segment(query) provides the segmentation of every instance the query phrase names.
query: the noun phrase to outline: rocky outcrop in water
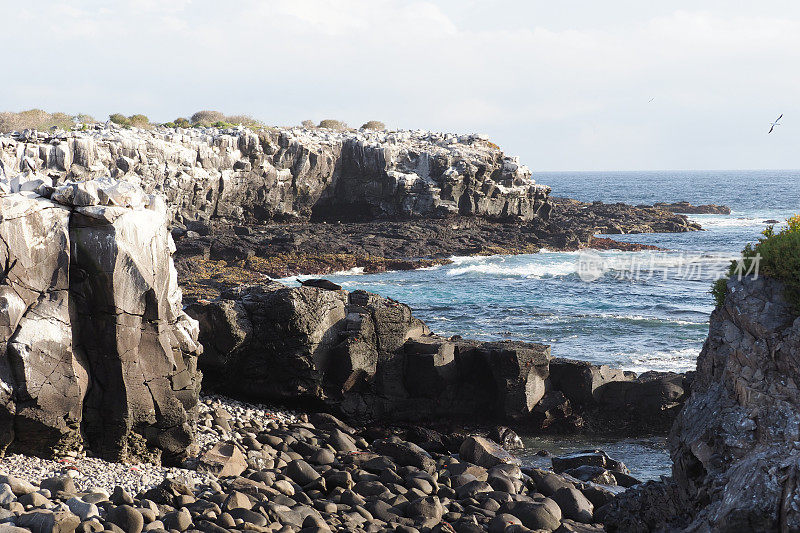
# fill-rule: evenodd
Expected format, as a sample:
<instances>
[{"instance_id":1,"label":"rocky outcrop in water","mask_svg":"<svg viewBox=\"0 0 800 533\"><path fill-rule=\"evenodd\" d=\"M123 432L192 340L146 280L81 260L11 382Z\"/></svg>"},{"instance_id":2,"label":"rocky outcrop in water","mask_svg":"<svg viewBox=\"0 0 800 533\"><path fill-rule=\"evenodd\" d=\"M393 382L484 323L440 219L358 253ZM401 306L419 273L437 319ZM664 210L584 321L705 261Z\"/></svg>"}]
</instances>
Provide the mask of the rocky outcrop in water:
<instances>
[{"instance_id":1,"label":"rocky outcrop in water","mask_svg":"<svg viewBox=\"0 0 800 533\"><path fill-rule=\"evenodd\" d=\"M0 183L0 259L3 268L0 292L0 448L48 456L86 446L101 456L123 460L137 456L149 458L162 452L166 461L180 458L192 442L193 411L199 391L197 324L182 311L181 294L171 257L174 247L168 228L168 213L163 200L126 183L91 181L53 186L47 177L31 181L8 180Z\"/></svg>"},{"instance_id":2,"label":"rocky outcrop in water","mask_svg":"<svg viewBox=\"0 0 800 533\"><path fill-rule=\"evenodd\" d=\"M579 429L595 432L617 432L630 434L663 433L668 432L688 395L691 386L693 373L683 374L651 371L640 374L583 361L557 358L550 361L550 377L548 381L548 394L542 404L534 411L541 427L564 431Z\"/></svg>"},{"instance_id":3,"label":"rocky outcrop in water","mask_svg":"<svg viewBox=\"0 0 800 533\"><path fill-rule=\"evenodd\" d=\"M797 482L800 460L797 444L800 439L800 391L800 321L785 302L782 283L763 277L729 280L725 303L712 313L708 338L698 359L697 374L692 387L692 393L672 428L670 446L673 463L673 478L663 483L650 483L624 496L606 511L608 524L620 531L682 530L689 531L800 531L800 486Z\"/></svg>"},{"instance_id":4,"label":"rocky outcrop in water","mask_svg":"<svg viewBox=\"0 0 800 533\"><path fill-rule=\"evenodd\" d=\"M253 283L265 277L279 278L302 274L321 275L362 267L366 272L419 268L444 263L452 256L535 253L544 248L552 250L575 250L585 247L605 249L638 250L656 248L595 237L598 232L625 233L668 231L680 232L697 230L701 227L684 216L653 208L637 208L623 204L589 203L553 198L549 221L537 218L527 222L511 221L500 222L478 217L456 217L444 219L420 219L402 222L378 221L355 223L299 223L240 226L220 225L192 225L193 230L175 229L177 247L176 262L181 281L190 297L217 297L220 291L244 283Z\"/></svg>"},{"instance_id":5,"label":"rocky outcrop in water","mask_svg":"<svg viewBox=\"0 0 800 533\"><path fill-rule=\"evenodd\" d=\"M238 397L285 401L310 400L331 402L352 418L374 420L437 420L445 417L523 419L543 396L550 347L523 343L485 343L434 336L422 322L412 316L409 306L363 291L348 291L308 286L289 288L277 282L228 292L219 301L193 303L186 311L200 321L201 339L207 351L201 361L209 390L219 390Z\"/></svg>"},{"instance_id":6,"label":"rocky outcrop in water","mask_svg":"<svg viewBox=\"0 0 800 533\"><path fill-rule=\"evenodd\" d=\"M676 213L687 214L720 214L727 215L731 214L731 210L729 206L713 204L695 205L688 202L684 201L683 202L665 203L657 203L652 206L654 207Z\"/></svg>"},{"instance_id":7,"label":"rocky outcrop in water","mask_svg":"<svg viewBox=\"0 0 800 533\"><path fill-rule=\"evenodd\" d=\"M236 397L264 401L305 401L328 404L354 420L365 421L439 423L455 420L482 423L513 423L529 431L621 431L637 434L647 431L665 431L672 422L688 387L683 376L669 373L637 375L579 361L551 360L548 346L517 342L484 342L434 335L404 304L363 291L348 292L327 280L310 280L300 287L289 287L277 282L248 286L225 292L215 301L202 300L189 306L186 311L198 320L205 352L200 362L205 374L204 387Z\"/></svg>"},{"instance_id":8,"label":"rocky outcrop in water","mask_svg":"<svg viewBox=\"0 0 800 533\"><path fill-rule=\"evenodd\" d=\"M441 217L454 214L479 216L496 219L531 219L549 215L548 187L535 184L527 167L503 153L483 136L440 134L417 131L381 132L291 128L254 131L243 129L184 129L124 130L108 124L83 132L44 133L32 131L0 136L0 172L10 177L18 173L38 171L53 178L78 180L108 176L140 185L148 192L163 192L175 213L175 221L188 226L215 220L241 224L258 222L296 220L359 220Z\"/></svg>"}]
</instances>

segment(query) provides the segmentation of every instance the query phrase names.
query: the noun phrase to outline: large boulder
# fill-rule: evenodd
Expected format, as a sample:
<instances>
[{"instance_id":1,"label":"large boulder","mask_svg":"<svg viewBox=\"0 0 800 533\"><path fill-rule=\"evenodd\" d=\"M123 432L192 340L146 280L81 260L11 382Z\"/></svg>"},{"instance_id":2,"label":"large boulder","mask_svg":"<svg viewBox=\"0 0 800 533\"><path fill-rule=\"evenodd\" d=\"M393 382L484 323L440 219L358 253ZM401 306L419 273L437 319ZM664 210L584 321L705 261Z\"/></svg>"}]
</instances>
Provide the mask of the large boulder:
<instances>
[{"instance_id":1,"label":"large boulder","mask_svg":"<svg viewBox=\"0 0 800 533\"><path fill-rule=\"evenodd\" d=\"M459 456L461 460L486 468L490 468L500 464L519 464L518 460L494 441L480 436L470 436L465 439L460 448L459 452Z\"/></svg>"},{"instance_id":2,"label":"large boulder","mask_svg":"<svg viewBox=\"0 0 800 533\"><path fill-rule=\"evenodd\" d=\"M309 400L332 403L350 417L366 420L385 419L416 421L437 417L524 421L544 396L550 356L548 346L516 342L479 342L433 335L405 304L364 291L349 292L322 282L295 287L272 282L227 291L216 301L199 301L187 307L187 312L199 321L205 353L200 362L207 376L204 386L239 397L286 401Z\"/></svg>"},{"instance_id":3,"label":"large boulder","mask_svg":"<svg viewBox=\"0 0 800 533\"><path fill-rule=\"evenodd\" d=\"M555 358L550 363L549 377L553 388L562 392L573 405L578 406L597 403L598 399L598 389L611 382L620 381L631 381L633 378L630 373L604 365L594 365L588 362L561 358Z\"/></svg>"},{"instance_id":4,"label":"large boulder","mask_svg":"<svg viewBox=\"0 0 800 533\"><path fill-rule=\"evenodd\" d=\"M167 226L170 217L163 200L109 181L92 181L55 187L42 185L44 180L34 179L13 184L24 192L0 195L0 264L5 265L0 285L0 378L3 383L0 401L0 446L42 455L75 448L85 438L96 453L111 459L151 458L163 452L165 460L179 460L193 440L193 413L199 391L197 323L182 312L181 295L171 257L174 247Z\"/></svg>"},{"instance_id":5,"label":"large boulder","mask_svg":"<svg viewBox=\"0 0 800 533\"><path fill-rule=\"evenodd\" d=\"M345 291L333 291L309 287L291 288L276 282L245 287L224 294L223 299L213 302L199 302L188 307L187 312L202 324L200 341L209 347L200 364L205 369L207 388L268 400L324 398L323 377L334 348L339 342L346 316L347 295Z\"/></svg>"}]
</instances>

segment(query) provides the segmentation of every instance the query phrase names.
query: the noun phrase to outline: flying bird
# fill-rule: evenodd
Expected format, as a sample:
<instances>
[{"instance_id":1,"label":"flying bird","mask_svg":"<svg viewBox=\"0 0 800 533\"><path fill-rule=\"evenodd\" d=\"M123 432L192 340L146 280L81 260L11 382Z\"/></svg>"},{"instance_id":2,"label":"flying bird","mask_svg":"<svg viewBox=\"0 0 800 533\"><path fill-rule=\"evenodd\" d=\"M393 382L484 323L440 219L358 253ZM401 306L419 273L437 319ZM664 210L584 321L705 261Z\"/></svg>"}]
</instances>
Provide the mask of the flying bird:
<instances>
[{"instance_id":1,"label":"flying bird","mask_svg":"<svg viewBox=\"0 0 800 533\"><path fill-rule=\"evenodd\" d=\"M776 126L780 125L779 122L780 118L781 119L783 115L782 113L775 121L771 123L771 126L769 131L768 132L768 133L772 133L772 132Z\"/></svg>"},{"instance_id":2,"label":"flying bird","mask_svg":"<svg viewBox=\"0 0 800 533\"><path fill-rule=\"evenodd\" d=\"M652 97L648 102L648 103L652 103L655 99L655 97Z\"/></svg>"}]
</instances>

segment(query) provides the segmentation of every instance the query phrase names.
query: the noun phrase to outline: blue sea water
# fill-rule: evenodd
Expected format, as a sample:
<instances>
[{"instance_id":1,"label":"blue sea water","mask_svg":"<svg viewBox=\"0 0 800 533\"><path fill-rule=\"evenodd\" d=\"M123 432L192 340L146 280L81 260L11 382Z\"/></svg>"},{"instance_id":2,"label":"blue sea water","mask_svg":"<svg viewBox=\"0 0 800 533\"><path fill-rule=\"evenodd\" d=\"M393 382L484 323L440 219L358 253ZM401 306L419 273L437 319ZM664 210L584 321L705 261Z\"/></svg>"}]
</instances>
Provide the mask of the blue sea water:
<instances>
[{"instance_id":1,"label":"blue sea water","mask_svg":"<svg viewBox=\"0 0 800 533\"><path fill-rule=\"evenodd\" d=\"M552 186L552 195L594 201L651 204L657 202L688 201L694 204L716 203L731 206L732 215L692 215L706 231L675 234L636 234L611 236L618 240L656 245L668 252L633 252L603 251L598 254L608 270L597 280L585 283L576 271L581 253L547 251L529 255L481 257L456 257L451 265L422 270L364 275L350 273L328 277L346 288L370 290L406 303L437 333L490 340L511 339L551 344L553 355L604 363L635 371L656 370L692 370L708 328L708 318L714 303L708 291L711 284L728 266L747 242L755 241L771 219L782 221L800 210L800 171L682 171L678 172L563 172L534 174L536 181Z\"/></svg>"},{"instance_id":2,"label":"blue sea water","mask_svg":"<svg viewBox=\"0 0 800 533\"><path fill-rule=\"evenodd\" d=\"M800 210L800 171L682 171L678 172L563 172L534 174L536 181L552 186L552 195L582 200L642 204L683 201L699 204L726 204L734 211L729 215L691 215L706 231L675 234L638 234L610 236L618 240L660 246L666 252L598 252L605 271L598 279L586 283L577 272L581 253L545 251L530 255L482 257L456 257L451 265L415 271L360 275L354 272L327 277L349 289L366 289L409 304L417 317L425 321L435 333L491 340L513 339L551 344L553 355L604 363L634 371L659 370L685 371L693 369L708 330L708 317L714 306L709 287L748 242L756 241L771 219L783 221ZM670 462L661 437L592 442L580 437L567 439L526 438L525 463L538 464L548 460L535 457L534 451L544 448L556 453L599 447L626 461L634 475L650 480L669 472Z\"/></svg>"}]
</instances>

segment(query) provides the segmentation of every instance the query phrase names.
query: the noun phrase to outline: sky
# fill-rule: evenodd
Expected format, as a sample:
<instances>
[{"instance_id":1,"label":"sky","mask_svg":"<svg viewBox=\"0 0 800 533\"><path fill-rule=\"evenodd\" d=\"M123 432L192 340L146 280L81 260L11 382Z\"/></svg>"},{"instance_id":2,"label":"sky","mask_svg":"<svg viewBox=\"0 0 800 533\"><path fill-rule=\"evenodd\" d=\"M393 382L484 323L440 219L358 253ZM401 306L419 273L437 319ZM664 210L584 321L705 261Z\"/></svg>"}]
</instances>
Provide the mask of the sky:
<instances>
[{"instance_id":1,"label":"sky","mask_svg":"<svg viewBox=\"0 0 800 533\"><path fill-rule=\"evenodd\" d=\"M375 118L394 128L485 134L535 171L800 168L800 3L796 0L708 0L643 2L639 0L497 0L395 1L391 0L0 0L0 45L4 51L0 81L0 110L45 109L105 118L112 113L142 113L161 123L206 108L233 114L249 114L271 125L293 125L307 119L337 118L355 127ZM768 135L769 123L783 112L782 125Z\"/></svg>"}]
</instances>

